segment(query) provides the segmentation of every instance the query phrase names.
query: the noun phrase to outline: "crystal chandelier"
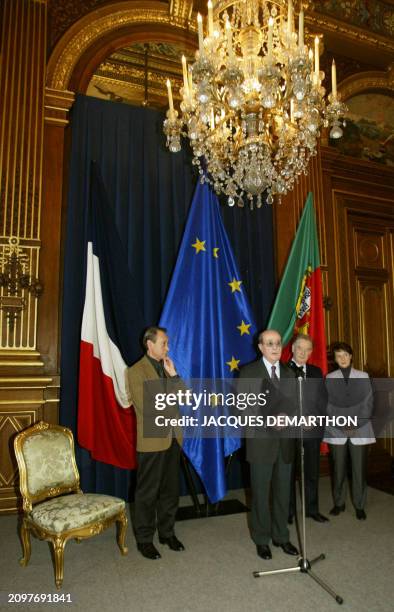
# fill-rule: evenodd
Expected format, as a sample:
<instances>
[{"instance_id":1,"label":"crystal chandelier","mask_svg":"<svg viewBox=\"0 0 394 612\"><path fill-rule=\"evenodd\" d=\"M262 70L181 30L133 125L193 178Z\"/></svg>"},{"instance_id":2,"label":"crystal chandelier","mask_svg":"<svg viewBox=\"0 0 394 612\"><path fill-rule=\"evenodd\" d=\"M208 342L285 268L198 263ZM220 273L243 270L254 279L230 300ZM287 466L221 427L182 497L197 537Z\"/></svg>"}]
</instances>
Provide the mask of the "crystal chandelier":
<instances>
[{"instance_id":1,"label":"crystal chandelier","mask_svg":"<svg viewBox=\"0 0 394 612\"><path fill-rule=\"evenodd\" d=\"M292 189L299 175L306 174L310 157L316 154L317 141L322 126L331 128L330 137L339 139L342 135L343 116L347 109L340 99L336 89L336 71L334 61L332 69L332 93L325 100L325 90L322 85L324 75L319 66L319 37L306 44L304 37L304 11L301 4L296 31L293 0L217 0L215 7L208 1L208 28L204 38L202 16L197 16L199 45L194 65L187 66L186 59L182 57L183 87L180 91L181 96L180 113L174 108L170 81L167 81L169 105L164 126L168 148L174 153L181 149L181 135L189 138L193 154L193 163L198 166L202 181L209 182L217 194L224 193L230 206L244 206L244 195L259 208L265 191L268 204L272 203L276 194L280 197Z\"/></svg>"}]
</instances>

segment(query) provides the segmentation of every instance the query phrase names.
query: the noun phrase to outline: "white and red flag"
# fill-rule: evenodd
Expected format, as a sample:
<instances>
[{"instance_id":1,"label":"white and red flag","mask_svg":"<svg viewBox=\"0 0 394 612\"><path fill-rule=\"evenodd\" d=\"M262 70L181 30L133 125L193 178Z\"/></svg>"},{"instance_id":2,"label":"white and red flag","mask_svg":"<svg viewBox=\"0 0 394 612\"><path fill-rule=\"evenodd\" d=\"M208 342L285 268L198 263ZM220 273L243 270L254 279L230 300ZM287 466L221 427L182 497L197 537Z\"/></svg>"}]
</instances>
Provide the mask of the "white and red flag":
<instances>
[{"instance_id":1,"label":"white and red flag","mask_svg":"<svg viewBox=\"0 0 394 612\"><path fill-rule=\"evenodd\" d=\"M90 451L94 459L119 467L133 469L136 465L136 440L135 417L125 384L125 372L127 367L140 356L141 351L138 338L144 326L140 308L135 294L136 289L128 267L126 253L120 240L98 166L92 161L91 168L91 183L86 245L86 285L81 332L78 409L78 443Z\"/></svg>"}]
</instances>

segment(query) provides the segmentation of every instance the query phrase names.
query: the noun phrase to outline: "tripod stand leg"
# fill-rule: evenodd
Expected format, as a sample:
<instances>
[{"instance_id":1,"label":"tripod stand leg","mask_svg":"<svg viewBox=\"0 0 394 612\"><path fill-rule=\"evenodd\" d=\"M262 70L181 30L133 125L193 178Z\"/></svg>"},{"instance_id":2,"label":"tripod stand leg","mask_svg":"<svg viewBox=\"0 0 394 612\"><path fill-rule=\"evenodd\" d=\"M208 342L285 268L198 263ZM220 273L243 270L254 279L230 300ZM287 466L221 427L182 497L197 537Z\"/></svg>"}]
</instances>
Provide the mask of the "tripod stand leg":
<instances>
[{"instance_id":1,"label":"tripod stand leg","mask_svg":"<svg viewBox=\"0 0 394 612\"><path fill-rule=\"evenodd\" d=\"M252 575L256 578L261 577L267 575L272 575L279 574L296 572L300 571L300 569L297 565L297 567L284 568L275 570L261 571L254 571Z\"/></svg>"},{"instance_id":2,"label":"tripod stand leg","mask_svg":"<svg viewBox=\"0 0 394 612\"><path fill-rule=\"evenodd\" d=\"M331 586L330 586L319 578L313 571L309 570L307 571L308 575L312 578L327 592L334 598L340 606L343 602L343 598L336 593L332 588Z\"/></svg>"},{"instance_id":3,"label":"tripod stand leg","mask_svg":"<svg viewBox=\"0 0 394 612\"><path fill-rule=\"evenodd\" d=\"M309 562L311 566L316 563L320 561L326 559L325 554L322 553L317 557L313 559Z\"/></svg>"}]
</instances>

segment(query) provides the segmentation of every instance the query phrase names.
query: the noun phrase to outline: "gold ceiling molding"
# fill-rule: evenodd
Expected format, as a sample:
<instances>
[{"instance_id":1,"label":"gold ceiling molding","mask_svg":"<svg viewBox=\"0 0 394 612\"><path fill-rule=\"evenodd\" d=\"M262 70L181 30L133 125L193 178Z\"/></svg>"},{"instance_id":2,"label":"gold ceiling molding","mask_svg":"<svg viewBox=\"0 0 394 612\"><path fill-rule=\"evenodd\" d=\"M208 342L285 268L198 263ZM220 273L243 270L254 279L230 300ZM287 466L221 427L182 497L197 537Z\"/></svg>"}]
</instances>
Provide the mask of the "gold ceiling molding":
<instances>
[{"instance_id":1,"label":"gold ceiling molding","mask_svg":"<svg viewBox=\"0 0 394 612\"><path fill-rule=\"evenodd\" d=\"M95 74L90 82L89 87L96 87L100 93L108 95L111 99L115 99L116 97L128 99L134 99L134 95L136 91L141 92L145 91L143 80L144 74L136 69L131 69L129 74L130 80L108 76ZM166 84L166 77L148 72L150 91L149 96L157 100L162 100L165 107L167 105ZM179 78L178 86L174 87L173 94L173 98L177 100L181 100L179 89L183 82ZM115 91L110 91L107 87L113 87ZM106 92L103 88L107 88Z\"/></svg>"},{"instance_id":2,"label":"gold ceiling molding","mask_svg":"<svg viewBox=\"0 0 394 612\"><path fill-rule=\"evenodd\" d=\"M378 49L382 49L390 53L394 53L394 40L390 38L362 29L358 27L349 25L327 16L320 16L316 13L310 13L305 16L306 24L314 31L323 31L339 34L341 38L348 39L352 41L356 41L362 44L371 45Z\"/></svg>"},{"instance_id":3,"label":"gold ceiling molding","mask_svg":"<svg viewBox=\"0 0 394 612\"><path fill-rule=\"evenodd\" d=\"M170 0L170 5L169 10L171 17L176 21L182 21L185 23L191 19L192 12L193 8L193 0Z\"/></svg>"},{"instance_id":4,"label":"gold ceiling molding","mask_svg":"<svg viewBox=\"0 0 394 612\"><path fill-rule=\"evenodd\" d=\"M108 78L119 84L128 84L134 80L138 81L142 88L144 88L144 84L145 70L136 66L130 66L120 65L109 60L108 60L101 65L100 66L94 77L100 76L98 77ZM167 93L166 82L168 78L166 74L159 74L148 69L147 74L148 82L152 85L157 85L161 93L161 95L167 99ZM181 74L179 78L173 77L172 80L175 84L174 89L179 89L183 83Z\"/></svg>"},{"instance_id":5,"label":"gold ceiling molding","mask_svg":"<svg viewBox=\"0 0 394 612\"><path fill-rule=\"evenodd\" d=\"M196 30L196 24L188 24L181 18L170 14L168 7L162 3L149 0L139 2L139 1L124 2L108 5L89 13L77 22L65 33L56 46L49 60L47 70L47 87L58 90L67 90L74 69L79 59L88 48L110 32L129 26L140 24L153 24L174 27L180 30Z\"/></svg>"},{"instance_id":6,"label":"gold ceiling molding","mask_svg":"<svg viewBox=\"0 0 394 612\"><path fill-rule=\"evenodd\" d=\"M141 105L144 99L145 90L143 84L135 82L133 83L126 83L118 80L105 77L98 77L95 75L90 82L88 90L88 95L92 95L115 101ZM151 89L149 97L149 105L154 104L159 105L164 108L166 100L163 95L161 90L153 86ZM92 93L93 88L99 91L102 96L97 96ZM174 95L174 99L179 99L179 96Z\"/></svg>"},{"instance_id":7,"label":"gold ceiling molding","mask_svg":"<svg viewBox=\"0 0 394 612\"><path fill-rule=\"evenodd\" d=\"M338 92L340 92L342 100L346 100L358 94L371 90L385 90L388 92L394 92L394 85L393 70L391 66L387 72L379 71L369 71L350 76L345 79L338 86Z\"/></svg>"}]
</instances>

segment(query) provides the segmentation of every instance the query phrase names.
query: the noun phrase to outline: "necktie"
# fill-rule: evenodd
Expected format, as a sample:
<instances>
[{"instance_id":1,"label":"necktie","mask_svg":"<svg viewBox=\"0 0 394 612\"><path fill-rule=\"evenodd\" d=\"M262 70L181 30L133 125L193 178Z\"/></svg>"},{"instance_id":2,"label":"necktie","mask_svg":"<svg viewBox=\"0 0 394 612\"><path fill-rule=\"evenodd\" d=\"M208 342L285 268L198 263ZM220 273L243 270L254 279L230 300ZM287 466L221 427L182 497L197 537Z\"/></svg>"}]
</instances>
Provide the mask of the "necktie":
<instances>
[{"instance_id":1,"label":"necktie","mask_svg":"<svg viewBox=\"0 0 394 612\"><path fill-rule=\"evenodd\" d=\"M276 373L276 367L277 366L273 365L271 367L271 379L278 380L278 377Z\"/></svg>"}]
</instances>

